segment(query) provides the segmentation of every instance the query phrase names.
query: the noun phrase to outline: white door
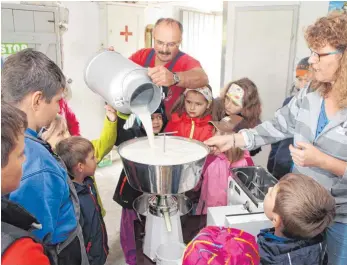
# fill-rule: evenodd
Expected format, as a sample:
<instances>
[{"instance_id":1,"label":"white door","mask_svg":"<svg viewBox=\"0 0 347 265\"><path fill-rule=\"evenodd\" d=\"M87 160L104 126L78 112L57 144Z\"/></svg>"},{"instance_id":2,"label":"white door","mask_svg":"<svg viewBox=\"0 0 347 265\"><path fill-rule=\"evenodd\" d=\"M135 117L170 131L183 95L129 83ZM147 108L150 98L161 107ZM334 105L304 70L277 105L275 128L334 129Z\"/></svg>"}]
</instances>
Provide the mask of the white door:
<instances>
[{"instance_id":1,"label":"white door","mask_svg":"<svg viewBox=\"0 0 347 265\"><path fill-rule=\"evenodd\" d=\"M2 59L5 59L9 55L19 51L24 48L32 48L45 54L61 67L60 38L57 19L58 19L58 13L57 8L51 7L34 6L13 4L2 4L1 9Z\"/></svg>"},{"instance_id":2,"label":"white door","mask_svg":"<svg viewBox=\"0 0 347 265\"><path fill-rule=\"evenodd\" d=\"M266 5L262 6L249 6L245 7L231 6L232 10L227 14L233 14L233 18L228 21L228 27L231 27L232 36L228 36L227 50L225 59L226 65L224 83L244 77L248 77L257 85L262 103L262 120L266 120L272 118L275 112L282 104L287 94L293 79L293 74L298 12L298 6L287 6Z\"/></svg>"},{"instance_id":3,"label":"white door","mask_svg":"<svg viewBox=\"0 0 347 265\"><path fill-rule=\"evenodd\" d=\"M116 5L117 4L111 4L107 6L107 22L108 34L107 32L108 44L110 46L114 46L115 50L125 56L128 57L139 49L144 47L144 36L145 32L144 17L144 7Z\"/></svg>"}]
</instances>

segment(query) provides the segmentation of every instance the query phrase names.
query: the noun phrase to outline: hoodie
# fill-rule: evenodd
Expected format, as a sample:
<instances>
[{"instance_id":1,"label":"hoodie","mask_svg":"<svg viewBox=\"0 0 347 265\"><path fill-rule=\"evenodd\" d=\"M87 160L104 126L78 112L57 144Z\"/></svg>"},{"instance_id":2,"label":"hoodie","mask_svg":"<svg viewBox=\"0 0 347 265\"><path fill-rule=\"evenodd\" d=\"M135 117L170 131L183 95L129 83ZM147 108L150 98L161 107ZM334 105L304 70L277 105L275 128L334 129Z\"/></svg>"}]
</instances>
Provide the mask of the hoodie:
<instances>
[{"instance_id":1,"label":"hoodie","mask_svg":"<svg viewBox=\"0 0 347 265\"><path fill-rule=\"evenodd\" d=\"M281 265L316 265L327 264L326 262L322 262L322 258L324 257L325 249L324 238L322 234L319 235L314 238L310 239L295 239L285 238L279 237L274 235L274 228L269 229L265 229L260 231L257 242L259 247L259 252L261 259L261 263L259 264L266 265L272 264Z\"/></svg>"}]
</instances>

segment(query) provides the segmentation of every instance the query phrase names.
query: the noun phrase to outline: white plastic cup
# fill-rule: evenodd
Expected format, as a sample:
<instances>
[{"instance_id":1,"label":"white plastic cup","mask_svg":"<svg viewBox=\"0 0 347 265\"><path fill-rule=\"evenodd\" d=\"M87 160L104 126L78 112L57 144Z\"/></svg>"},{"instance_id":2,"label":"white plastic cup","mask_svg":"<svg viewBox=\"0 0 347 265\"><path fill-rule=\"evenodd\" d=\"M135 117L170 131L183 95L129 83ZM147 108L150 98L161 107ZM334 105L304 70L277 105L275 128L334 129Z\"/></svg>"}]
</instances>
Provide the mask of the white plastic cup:
<instances>
[{"instance_id":1,"label":"white plastic cup","mask_svg":"<svg viewBox=\"0 0 347 265\"><path fill-rule=\"evenodd\" d=\"M158 248L156 252L156 264L159 265L182 265L184 252L186 247L183 243L177 242L166 242L168 243L161 244Z\"/></svg>"}]
</instances>

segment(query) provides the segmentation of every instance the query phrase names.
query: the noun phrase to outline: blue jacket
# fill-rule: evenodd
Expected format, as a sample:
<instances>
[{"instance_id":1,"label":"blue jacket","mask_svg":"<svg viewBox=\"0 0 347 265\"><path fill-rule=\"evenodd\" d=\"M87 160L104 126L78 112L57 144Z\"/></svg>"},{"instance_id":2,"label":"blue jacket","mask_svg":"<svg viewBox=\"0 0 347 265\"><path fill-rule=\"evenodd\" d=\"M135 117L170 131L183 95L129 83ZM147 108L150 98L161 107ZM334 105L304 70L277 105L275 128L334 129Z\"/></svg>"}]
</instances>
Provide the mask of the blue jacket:
<instances>
[{"instance_id":1,"label":"blue jacket","mask_svg":"<svg viewBox=\"0 0 347 265\"><path fill-rule=\"evenodd\" d=\"M284 238L278 237L274 235L274 229L272 228L270 229L265 229L260 231L257 242L259 247L260 263L262 265L268 265L272 264L281 265L319 265L326 264L326 260L323 261L325 244L323 243L324 239L323 235L321 234L312 239L305 240Z\"/></svg>"},{"instance_id":2,"label":"blue jacket","mask_svg":"<svg viewBox=\"0 0 347 265\"><path fill-rule=\"evenodd\" d=\"M108 242L108 238L106 228L101 212L101 208L98 203L97 196L97 191L95 187L93 179L91 177L87 177L82 184L74 182L74 185L76 189L78 196L81 210L80 223L83 233L84 241L90 265L101 265L105 264L109 251Z\"/></svg>"},{"instance_id":3,"label":"blue jacket","mask_svg":"<svg viewBox=\"0 0 347 265\"><path fill-rule=\"evenodd\" d=\"M68 238L69 233L76 229L77 223L68 185L67 180L68 175L65 170L43 145L29 138L25 138L25 150L26 160L23 166L23 174L19 188L10 194L10 200L18 203L35 216L42 225L42 229L32 233L40 239L43 239L46 235L50 233L51 237L48 242L54 244L60 243L64 241ZM25 133L33 137L38 137L38 133L28 128Z\"/></svg>"}]
</instances>

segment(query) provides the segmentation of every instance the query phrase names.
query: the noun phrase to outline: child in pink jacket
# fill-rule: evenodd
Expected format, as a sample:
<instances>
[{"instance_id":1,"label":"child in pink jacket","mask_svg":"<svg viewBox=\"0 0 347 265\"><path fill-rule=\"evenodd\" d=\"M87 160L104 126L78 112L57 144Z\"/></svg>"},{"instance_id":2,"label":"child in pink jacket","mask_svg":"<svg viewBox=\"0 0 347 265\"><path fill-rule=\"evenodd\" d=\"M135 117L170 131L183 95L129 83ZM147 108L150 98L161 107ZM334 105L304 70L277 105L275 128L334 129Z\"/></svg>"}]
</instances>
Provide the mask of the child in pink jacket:
<instances>
[{"instance_id":1,"label":"child in pink jacket","mask_svg":"<svg viewBox=\"0 0 347 265\"><path fill-rule=\"evenodd\" d=\"M229 180L231 176L231 172L230 169L237 167L253 166L254 164L248 151L244 151L238 148L235 148L215 156L210 154L207 158L202 173L202 180L196 189L201 188L201 192L199 202L196 210L196 214L207 214L207 207L226 206L227 204L227 193ZM220 122L215 121L211 122L215 129L215 134L217 135L233 133L235 127L242 121L242 117L235 115L224 117Z\"/></svg>"}]
</instances>

